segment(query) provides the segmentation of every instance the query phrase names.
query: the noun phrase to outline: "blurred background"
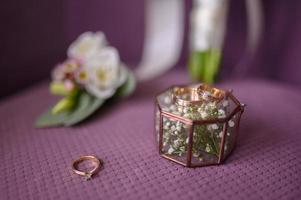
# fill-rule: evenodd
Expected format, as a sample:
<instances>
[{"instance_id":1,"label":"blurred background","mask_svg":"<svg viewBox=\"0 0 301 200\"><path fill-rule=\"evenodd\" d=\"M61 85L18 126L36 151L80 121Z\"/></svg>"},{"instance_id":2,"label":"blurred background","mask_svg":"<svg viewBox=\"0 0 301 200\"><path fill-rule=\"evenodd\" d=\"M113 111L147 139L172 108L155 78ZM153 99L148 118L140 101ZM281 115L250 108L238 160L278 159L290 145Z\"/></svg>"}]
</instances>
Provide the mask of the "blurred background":
<instances>
[{"instance_id":1,"label":"blurred background","mask_svg":"<svg viewBox=\"0 0 301 200\"><path fill-rule=\"evenodd\" d=\"M32 85L37 82L49 78L51 70L55 64L63 60L66 56L66 50L69 44L81 33L89 30L94 31L101 30L105 32L111 44L119 49L122 60L134 67L140 61L143 47L144 31L145 1L137 0L120 1L116 0L36 0L19 1L15 0L2 0L0 8L0 22L1 26L0 33L0 65L1 69L0 78L0 99ZM264 23L264 30L258 50L254 58L243 63L247 66L242 72L235 67L243 55L246 37L246 13L245 2L240 0L231 0L229 16L227 23L227 30L223 52L223 57L219 81L241 78L263 78L282 82L295 87L301 87L301 56L299 56L301 49L301 1L295 0L286 1L278 0L262 0L265 14ZM185 21L185 41L183 45L182 56L175 69L187 74L188 36L189 12L192 6L192 0L186 0L185 5L186 14Z\"/></svg>"}]
</instances>

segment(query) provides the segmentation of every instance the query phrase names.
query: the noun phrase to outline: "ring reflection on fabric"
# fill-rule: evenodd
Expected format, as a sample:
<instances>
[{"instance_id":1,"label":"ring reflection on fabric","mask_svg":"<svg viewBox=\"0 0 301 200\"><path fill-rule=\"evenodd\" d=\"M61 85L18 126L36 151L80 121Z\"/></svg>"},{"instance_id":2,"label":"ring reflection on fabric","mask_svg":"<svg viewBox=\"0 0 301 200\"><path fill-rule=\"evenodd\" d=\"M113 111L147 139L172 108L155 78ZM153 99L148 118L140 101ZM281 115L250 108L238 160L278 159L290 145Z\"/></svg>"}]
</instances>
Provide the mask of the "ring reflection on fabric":
<instances>
[{"instance_id":1,"label":"ring reflection on fabric","mask_svg":"<svg viewBox=\"0 0 301 200\"><path fill-rule=\"evenodd\" d=\"M73 161L72 166L72 171L76 174L82 176L86 178L86 180L90 180L95 173L99 171L99 170L102 166L102 164L101 160L94 156L82 156L77 159ZM78 165L84 161L88 161L92 163L93 163L94 168L89 171L82 171L78 169Z\"/></svg>"}]
</instances>

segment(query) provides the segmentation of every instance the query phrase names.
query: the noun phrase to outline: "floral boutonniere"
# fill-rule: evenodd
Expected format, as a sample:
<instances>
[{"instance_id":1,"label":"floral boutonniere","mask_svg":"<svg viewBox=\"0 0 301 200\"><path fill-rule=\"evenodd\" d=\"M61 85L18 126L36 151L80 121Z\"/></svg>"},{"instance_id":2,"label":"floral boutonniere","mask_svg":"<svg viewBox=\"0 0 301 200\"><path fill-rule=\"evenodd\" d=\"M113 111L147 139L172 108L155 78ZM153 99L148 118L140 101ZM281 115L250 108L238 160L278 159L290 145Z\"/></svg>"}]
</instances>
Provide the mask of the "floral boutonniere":
<instances>
[{"instance_id":1,"label":"floral boutonniere","mask_svg":"<svg viewBox=\"0 0 301 200\"><path fill-rule=\"evenodd\" d=\"M49 110L40 116L36 122L36 127L71 126L77 124L88 117L101 107L105 101L113 97L124 97L129 95L135 90L135 79L132 73L120 60L119 54L116 48L109 46L104 34L101 32L91 33L93 32L86 32L79 36L70 46L67 51L68 56L67 60L55 67L52 73L52 81L50 85L50 90L52 94L64 97Z\"/></svg>"}]
</instances>

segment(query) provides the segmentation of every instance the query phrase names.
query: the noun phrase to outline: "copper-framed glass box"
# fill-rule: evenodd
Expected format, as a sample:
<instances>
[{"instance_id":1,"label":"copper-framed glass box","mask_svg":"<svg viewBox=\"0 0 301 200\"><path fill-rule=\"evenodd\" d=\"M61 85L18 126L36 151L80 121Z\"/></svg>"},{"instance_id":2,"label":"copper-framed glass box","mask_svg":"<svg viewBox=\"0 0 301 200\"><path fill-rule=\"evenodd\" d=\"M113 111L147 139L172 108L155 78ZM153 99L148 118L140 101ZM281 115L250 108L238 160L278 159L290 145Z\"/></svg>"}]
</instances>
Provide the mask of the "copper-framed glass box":
<instances>
[{"instance_id":1,"label":"copper-framed glass box","mask_svg":"<svg viewBox=\"0 0 301 200\"><path fill-rule=\"evenodd\" d=\"M155 124L156 135L159 153L163 157L179 164L189 167L195 167L218 164L225 160L232 151L235 145L238 133L240 120L242 114L244 110L245 105L240 103L230 90L226 91L203 84L198 85L182 86L173 86L158 95L156 99Z\"/></svg>"}]
</instances>

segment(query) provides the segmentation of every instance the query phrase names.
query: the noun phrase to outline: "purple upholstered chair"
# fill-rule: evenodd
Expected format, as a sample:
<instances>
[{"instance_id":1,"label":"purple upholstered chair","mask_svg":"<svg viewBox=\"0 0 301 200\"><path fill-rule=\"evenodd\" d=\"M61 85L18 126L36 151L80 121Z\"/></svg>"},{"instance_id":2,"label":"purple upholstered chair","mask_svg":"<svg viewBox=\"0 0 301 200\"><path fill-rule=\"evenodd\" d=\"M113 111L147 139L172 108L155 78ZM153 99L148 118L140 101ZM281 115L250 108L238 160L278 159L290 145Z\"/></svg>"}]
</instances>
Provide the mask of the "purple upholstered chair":
<instances>
[{"instance_id":1,"label":"purple upholstered chair","mask_svg":"<svg viewBox=\"0 0 301 200\"><path fill-rule=\"evenodd\" d=\"M114 105L109 109L105 109L90 120L74 128L35 129L33 125L35 119L48 106L55 102L56 98L49 95L47 78L53 65L64 58L67 45L82 32L89 30L103 30L113 45L120 49L122 59L131 64L135 64L140 58L142 49L144 22L144 1L138 0L119 1L115 0L30 0L24 1L10 0L0 2L1 45L0 62L1 69L0 78L0 172L0 199L187 199L301 199L301 110L300 106L301 100L301 36L301 2L296 0L284 1L276 0L264 0L265 22L265 31L259 48L254 59L246 61L240 67L236 67L244 50L245 30L245 10L243 1L232 0L223 61L219 85L225 88L233 88L235 94L240 100L248 105L242 119L241 128L237 147L224 165L192 169L182 167L159 157L154 142L153 113L153 100L156 93L172 84L189 82L185 64L187 53L187 41L185 44L182 58L177 67L156 80L139 84L135 94L129 98ZM91 153L103 159L104 166L101 172L91 181L86 182L72 173L69 166L75 157ZM192 2L188 1L186 11L190 8Z\"/></svg>"}]
</instances>

